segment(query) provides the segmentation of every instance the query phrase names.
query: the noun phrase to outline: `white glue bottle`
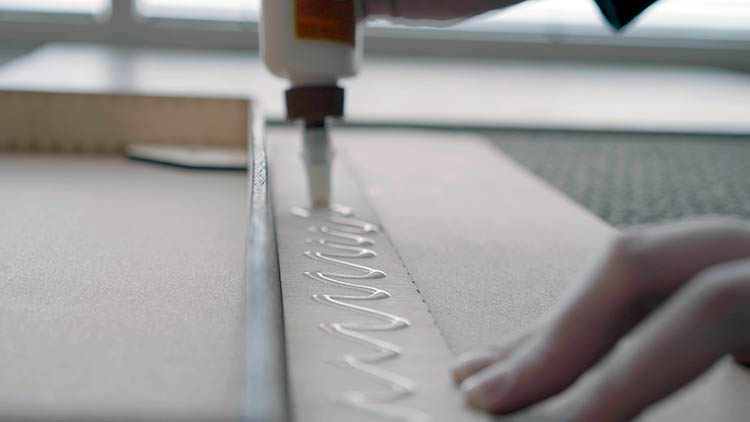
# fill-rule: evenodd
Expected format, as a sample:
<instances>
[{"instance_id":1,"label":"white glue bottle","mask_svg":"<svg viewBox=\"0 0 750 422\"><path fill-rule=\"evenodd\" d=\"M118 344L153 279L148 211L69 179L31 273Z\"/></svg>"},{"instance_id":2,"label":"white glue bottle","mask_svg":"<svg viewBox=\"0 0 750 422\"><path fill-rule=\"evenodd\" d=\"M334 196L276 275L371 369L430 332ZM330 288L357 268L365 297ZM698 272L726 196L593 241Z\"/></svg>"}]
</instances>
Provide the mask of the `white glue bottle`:
<instances>
[{"instance_id":1,"label":"white glue bottle","mask_svg":"<svg viewBox=\"0 0 750 422\"><path fill-rule=\"evenodd\" d=\"M263 0L260 37L261 52L266 65L271 72L290 81L290 87L286 92L287 115L289 119L305 121L303 155L307 170L311 205L315 207L328 207L330 199L330 164L332 157L326 121L330 118L342 118L344 110L344 89L338 86L338 80L356 75L362 55L363 24L361 18L361 3L357 0Z\"/></svg>"}]
</instances>

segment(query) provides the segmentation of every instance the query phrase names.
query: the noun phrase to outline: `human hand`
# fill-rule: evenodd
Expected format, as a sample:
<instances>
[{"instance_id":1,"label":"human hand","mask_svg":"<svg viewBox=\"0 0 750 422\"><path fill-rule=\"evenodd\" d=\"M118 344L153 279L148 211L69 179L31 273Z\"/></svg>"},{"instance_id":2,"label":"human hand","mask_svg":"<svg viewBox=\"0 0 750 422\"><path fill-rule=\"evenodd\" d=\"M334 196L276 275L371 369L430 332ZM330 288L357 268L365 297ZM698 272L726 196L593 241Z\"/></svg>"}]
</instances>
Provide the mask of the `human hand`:
<instances>
[{"instance_id":1,"label":"human hand","mask_svg":"<svg viewBox=\"0 0 750 422\"><path fill-rule=\"evenodd\" d=\"M412 19L433 19L442 20L471 17L492 10L507 7L521 2L524 0L363 0L367 16L382 15Z\"/></svg>"},{"instance_id":2,"label":"human hand","mask_svg":"<svg viewBox=\"0 0 750 422\"><path fill-rule=\"evenodd\" d=\"M633 418L650 405L672 393L699 375L728 352L739 361L750 365L750 224L737 220L719 219L693 221L633 229L622 234L555 312L537 327L485 350L461 356L453 370L454 378L464 391L470 405L493 413L507 413L529 406L565 390L596 363L600 364L579 398L563 416L577 421L626 420Z\"/></svg>"}]
</instances>

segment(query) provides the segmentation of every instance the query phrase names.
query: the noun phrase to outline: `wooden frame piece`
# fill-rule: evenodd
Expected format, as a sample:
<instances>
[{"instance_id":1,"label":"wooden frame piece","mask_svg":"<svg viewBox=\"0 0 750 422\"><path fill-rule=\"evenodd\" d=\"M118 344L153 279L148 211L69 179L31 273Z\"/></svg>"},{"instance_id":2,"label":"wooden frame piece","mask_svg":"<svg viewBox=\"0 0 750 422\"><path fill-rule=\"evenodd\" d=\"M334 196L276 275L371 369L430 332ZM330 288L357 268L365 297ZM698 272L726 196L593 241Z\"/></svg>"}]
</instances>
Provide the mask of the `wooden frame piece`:
<instances>
[{"instance_id":1,"label":"wooden frame piece","mask_svg":"<svg viewBox=\"0 0 750 422\"><path fill-rule=\"evenodd\" d=\"M245 274L247 302L246 325L246 420L256 422L284 422L290 420L285 335L278 252L269 183L263 116L256 112L250 115L249 149L252 153L248 169L250 212L247 238Z\"/></svg>"}]
</instances>

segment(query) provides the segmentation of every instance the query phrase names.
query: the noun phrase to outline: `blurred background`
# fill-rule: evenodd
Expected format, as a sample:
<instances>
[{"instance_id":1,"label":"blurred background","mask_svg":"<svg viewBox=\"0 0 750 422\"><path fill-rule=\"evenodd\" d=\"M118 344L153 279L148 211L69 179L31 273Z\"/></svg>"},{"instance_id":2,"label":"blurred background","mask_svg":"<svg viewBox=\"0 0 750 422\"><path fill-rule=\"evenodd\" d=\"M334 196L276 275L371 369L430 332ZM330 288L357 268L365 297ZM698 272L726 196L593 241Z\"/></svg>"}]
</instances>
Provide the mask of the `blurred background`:
<instances>
[{"instance_id":1,"label":"blurred background","mask_svg":"<svg viewBox=\"0 0 750 422\"><path fill-rule=\"evenodd\" d=\"M386 54L403 53L507 57L527 56L538 58L550 57L571 59L578 58L698 63L718 65L747 70L750 66L747 50L750 39L750 8L745 0L662 0L650 9L624 34L613 37L592 0L531 0L505 11L487 14L448 28L428 29L393 25L383 21L372 22L367 32L369 52ZM200 47L256 48L260 0L0 0L0 35L7 42L81 41ZM463 45L466 49L450 49L455 45Z\"/></svg>"},{"instance_id":2,"label":"blurred background","mask_svg":"<svg viewBox=\"0 0 750 422\"><path fill-rule=\"evenodd\" d=\"M347 125L426 128L479 132L525 166L610 223L619 226L714 213L750 216L750 16L747 0L661 0L622 33L615 33L603 20L593 0L532 0L505 11L487 14L449 27L431 28L374 20L367 26L363 74L350 88ZM0 0L0 62L9 64L50 43L83 43L106 47L218 53L247 57L248 89L265 105L272 124L283 124L281 93L284 83L266 74L257 58L260 0Z\"/></svg>"}]
</instances>

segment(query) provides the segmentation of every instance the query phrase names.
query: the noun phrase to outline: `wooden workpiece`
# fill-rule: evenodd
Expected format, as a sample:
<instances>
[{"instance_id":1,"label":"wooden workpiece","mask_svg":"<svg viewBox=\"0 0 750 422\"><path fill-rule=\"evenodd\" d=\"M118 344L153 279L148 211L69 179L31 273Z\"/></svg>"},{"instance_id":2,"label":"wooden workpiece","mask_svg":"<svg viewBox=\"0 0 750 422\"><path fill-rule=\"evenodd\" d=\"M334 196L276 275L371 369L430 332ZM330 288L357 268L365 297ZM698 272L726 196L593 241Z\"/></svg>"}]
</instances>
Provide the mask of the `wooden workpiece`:
<instances>
[{"instance_id":1,"label":"wooden workpiece","mask_svg":"<svg viewBox=\"0 0 750 422\"><path fill-rule=\"evenodd\" d=\"M15 417L75 419L233 419L244 412L244 373L243 369L244 307L243 279L246 220L246 177L244 173L200 172L130 161L117 156L5 154L0 154L0 208L0 335L4 340L0 346L0 420Z\"/></svg>"},{"instance_id":2,"label":"wooden workpiece","mask_svg":"<svg viewBox=\"0 0 750 422\"><path fill-rule=\"evenodd\" d=\"M341 399L347 391L364 391L369 398L390 389L358 371L335 364L337 357L349 353L356 355L374 354L372 347L322 330L319 325L330 322L378 322L377 318L315 301L312 296L326 294L353 294L350 290L324 283L305 276L306 271L328 271L358 275L361 271L311 259L305 255L306 251L336 251L305 240L331 237L310 232L309 227L320 223L336 231L337 225L320 218L321 212L314 212L310 218L303 218L290 212L293 208L307 205L305 173L300 156L300 135L297 130L275 131L269 135L270 164L285 316L293 414L306 421L325 421L332 420L361 421L389 420L342 404ZM375 286L388 292L392 297L369 301L360 300L347 302L406 318L411 325L394 331L360 332L382 341L389 342L403 350L401 355L372 366L415 382L415 393L388 403L397 414L422 414L436 420L482 421L488 418L464 408L463 399L452 383L448 369L452 362L452 356L417 288L387 234L388 228L384 227L376 232L361 234L374 242L365 246L377 253L376 257L347 260L352 263L384 271L385 277L369 280L346 280L354 283ZM356 181L359 172L346 159L339 159L334 168L334 203L355 209L353 218L379 226L378 218ZM429 420L416 417L412 421Z\"/></svg>"}]
</instances>

